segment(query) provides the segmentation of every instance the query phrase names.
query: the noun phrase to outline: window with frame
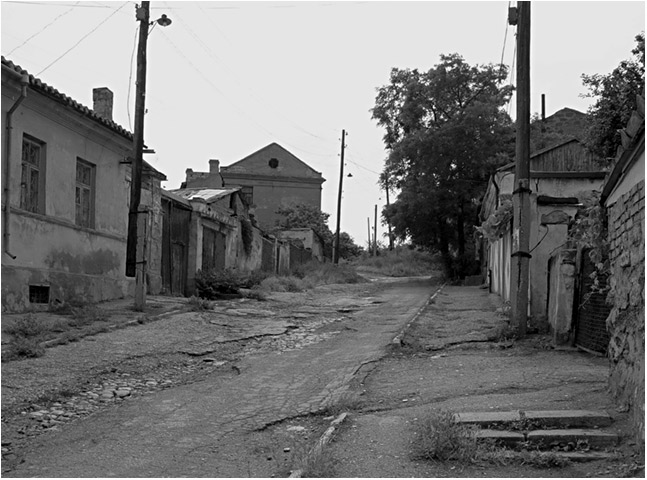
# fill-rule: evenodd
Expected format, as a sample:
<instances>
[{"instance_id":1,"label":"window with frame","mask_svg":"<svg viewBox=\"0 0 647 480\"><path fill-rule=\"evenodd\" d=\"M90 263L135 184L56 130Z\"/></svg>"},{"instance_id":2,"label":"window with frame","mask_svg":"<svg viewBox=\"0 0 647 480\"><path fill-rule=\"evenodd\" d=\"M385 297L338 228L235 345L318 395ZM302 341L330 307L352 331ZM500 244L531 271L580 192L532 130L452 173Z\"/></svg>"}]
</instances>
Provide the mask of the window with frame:
<instances>
[{"instance_id":1,"label":"window with frame","mask_svg":"<svg viewBox=\"0 0 647 480\"><path fill-rule=\"evenodd\" d=\"M35 213L44 213L44 182L45 144L33 138L23 134L21 168L21 193L20 208Z\"/></svg>"},{"instance_id":2,"label":"window with frame","mask_svg":"<svg viewBox=\"0 0 647 480\"><path fill-rule=\"evenodd\" d=\"M75 222L78 226L90 228L94 228L94 205L95 183L95 166L81 159L77 159L76 168L76 176L75 205L76 209Z\"/></svg>"}]
</instances>

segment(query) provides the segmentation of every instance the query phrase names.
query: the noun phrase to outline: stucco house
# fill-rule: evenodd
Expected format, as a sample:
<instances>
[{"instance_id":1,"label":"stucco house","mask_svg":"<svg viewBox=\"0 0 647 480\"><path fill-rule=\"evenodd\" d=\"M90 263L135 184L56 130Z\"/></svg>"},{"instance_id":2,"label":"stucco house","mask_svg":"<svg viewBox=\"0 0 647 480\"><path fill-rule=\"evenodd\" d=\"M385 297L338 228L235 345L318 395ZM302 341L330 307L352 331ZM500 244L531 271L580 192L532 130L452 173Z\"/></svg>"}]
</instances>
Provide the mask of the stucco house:
<instances>
[{"instance_id":1,"label":"stucco house","mask_svg":"<svg viewBox=\"0 0 647 480\"><path fill-rule=\"evenodd\" d=\"M593 192L600 191L605 174L597 159L589 152L579 140L572 138L536 152L530 158L531 197L531 209L530 246L531 250L530 269L529 314L531 328L548 331L548 266L551 253L566 243L569 224L576 214L581 201ZM515 164L511 163L498 169L490 178L480 212L481 228L485 238L483 268L491 291L498 294L507 302L510 298L510 260L512 252L512 199L514 187Z\"/></svg>"},{"instance_id":2,"label":"stucco house","mask_svg":"<svg viewBox=\"0 0 647 480\"><path fill-rule=\"evenodd\" d=\"M610 272L610 287L609 298L612 308L606 322L610 338L608 353L610 364L609 384L611 393L622 408L629 411L636 440L644 444L645 398L645 245L644 237L645 227L645 125L644 96L638 97L638 109L634 111L626 128L621 131L622 144L618 150L617 155L603 188L601 202L607 211Z\"/></svg>"},{"instance_id":3,"label":"stucco house","mask_svg":"<svg viewBox=\"0 0 647 480\"><path fill-rule=\"evenodd\" d=\"M112 93L103 87L93 91L94 110L84 106L2 57L2 112L4 127L2 131L2 203L3 237L2 270L2 310L7 312L46 307L53 302L93 302L123 297L132 293L135 281L125 276L125 265L132 134L112 120ZM150 208L148 231L151 240L160 237L160 183L166 177L148 165L144 165L142 205ZM158 247L150 244L149 286L154 294L161 284L155 263Z\"/></svg>"},{"instance_id":4,"label":"stucco house","mask_svg":"<svg viewBox=\"0 0 647 480\"><path fill-rule=\"evenodd\" d=\"M273 143L228 166L221 166L220 173L226 187L240 187L242 196L252 208L251 212L261 228L270 232L281 218L276 212L280 207L298 204L306 204L321 208L321 196L322 184L325 180L320 173L316 171L277 143Z\"/></svg>"}]
</instances>

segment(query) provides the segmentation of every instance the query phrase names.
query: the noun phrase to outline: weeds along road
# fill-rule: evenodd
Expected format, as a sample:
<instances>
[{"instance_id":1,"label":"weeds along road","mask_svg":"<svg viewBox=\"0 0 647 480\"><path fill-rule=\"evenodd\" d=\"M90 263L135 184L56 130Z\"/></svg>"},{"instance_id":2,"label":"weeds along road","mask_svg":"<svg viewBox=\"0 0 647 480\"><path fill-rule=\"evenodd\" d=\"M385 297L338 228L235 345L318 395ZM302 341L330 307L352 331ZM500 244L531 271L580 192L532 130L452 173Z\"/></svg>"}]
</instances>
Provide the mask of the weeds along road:
<instances>
[{"instance_id":1,"label":"weeds along road","mask_svg":"<svg viewBox=\"0 0 647 480\"><path fill-rule=\"evenodd\" d=\"M430 280L403 279L354 289L342 286L320 290L313 305L258 303L256 308L281 308L282 312L266 312L277 317L288 318L286 308L293 309L292 317L311 315L316 327L311 336L292 348L280 341L271 348L253 350L238 359L234 367L237 374L203 376L192 383L182 384L146 395L134 396L119 404L63 425L58 430L35 437L20 454L22 461L3 473L5 477L229 477L269 476L277 474L276 466L264 452L273 446L257 444L255 435L266 427L290 418L317 413L335 404L343 395L351 379L362 366L379 359L391 341L425 304L437 286ZM132 343L158 327L154 324L125 329ZM214 354L207 337L194 336L192 345L199 350L193 354ZM326 310L344 313L335 318L317 323L317 313ZM278 340L300 330L293 325L280 335L270 327L267 334ZM211 326L223 321L222 312L200 313L202 322L212 314ZM82 343L58 348L82 348ZM187 338L175 340L180 345ZM102 335L119 335L114 332Z\"/></svg>"}]
</instances>

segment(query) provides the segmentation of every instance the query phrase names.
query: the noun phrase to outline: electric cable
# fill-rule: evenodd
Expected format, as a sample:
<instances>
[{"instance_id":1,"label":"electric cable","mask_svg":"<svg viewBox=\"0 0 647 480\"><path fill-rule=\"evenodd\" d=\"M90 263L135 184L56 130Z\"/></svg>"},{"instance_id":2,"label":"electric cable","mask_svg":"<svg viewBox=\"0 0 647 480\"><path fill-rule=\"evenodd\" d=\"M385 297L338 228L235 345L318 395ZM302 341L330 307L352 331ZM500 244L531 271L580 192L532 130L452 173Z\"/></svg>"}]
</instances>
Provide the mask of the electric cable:
<instances>
[{"instance_id":1,"label":"electric cable","mask_svg":"<svg viewBox=\"0 0 647 480\"><path fill-rule=\"evenodd\" d=\"M196 72L206 82L231 105L245 117L267 134L278 139L279 137L262 125L247 113L240 107L230 100L228 96L221 90L199 69L165 33L161 30L163 36L171 45L176 51ZM325 157L329 157L332 155L313 152L301 148L287 142L282 141L282 143L286 145L310 155Z\"/></svg>"},{"instance_id":2,"label":"electric cable","mask_svg":"<svg viewBox=\"0 0 647 480\"><path fill-rule=\"evenodd\" d=\"M36 77L40 76L44 72L47 70L80 44L83 40L93 33L106 22L117 13L125 6L130 2L124 2L118 9L114 11L94 28L86 34L70 48L52 62L39 72L35 74Z\"/></svg>"},{"instance_id":3,"label":"electric cable","mask_svg":"<svg viewBox=\"0 0 647 480\"><path fill-rule=\"evenodd\" d=\"M135 29L135 33L133 45L133 49L131 55L130 61L129 76L127 94L126 98L127 106L126 104L128 117L129 127L132 131L132 124L130 108L130 101L132 80L133 66L134 58L136 50L137 45L137 41L139 30L139 23L137 23L137 28Z\"/></svg>"},{"instance_id":4,"label":"electric cable","mask_svg":"<svg viewBox=\"0 0 647 480\"><path fill-rule=\"evenodd\" d=\"M32 39L43 32L52 25L58 20L72 11L81 1L77 1L75 5L70 8L53 19L51 22L29 37L22 43L16 47L6 54L7 57L30 41Z\"/></svg>"},{"instance_id":5,"label":"electric cable","mask_svg":"<svg viewBox=\"0 0 647 480\"><path fill-rule=\"evenodd\" d=\"M295 123L262 99L255 95L252 89L236 74L234 70L203 41L196 32L196 29L190 27L182 18L175 8L168 5L168 2L165 3L168 9L174 11L174 16L185 29L203 49L206 53L221 64L224 68L236 81L240 85L244 86L250 98L263 105L271 112L279 117L294 128L314 138L330 144L330 139L324 138L306 129Z\"/></svg>"}]
</instances>

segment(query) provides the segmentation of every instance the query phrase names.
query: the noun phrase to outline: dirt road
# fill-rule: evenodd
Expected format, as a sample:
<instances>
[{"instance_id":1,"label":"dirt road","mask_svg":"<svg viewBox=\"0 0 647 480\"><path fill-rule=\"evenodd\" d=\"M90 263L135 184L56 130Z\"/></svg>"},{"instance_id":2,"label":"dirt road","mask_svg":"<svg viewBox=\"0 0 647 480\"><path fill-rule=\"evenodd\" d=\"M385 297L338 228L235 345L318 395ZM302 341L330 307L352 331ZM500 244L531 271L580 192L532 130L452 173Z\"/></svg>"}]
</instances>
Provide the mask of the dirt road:
<instances>
[{"instance_id":1,"label":"dirt road","mask_svg":"<svg viewBox=\"0 0 647 480\"><path fill-rule=\"evenodd\" d=\"M48 364L59 370L68 363L73 370L88 371L78 363L86 359L90 363L109 365L111 354L122 362L155 359L159 368L165 366L159 355L189 356L195 361L186 363L179 369L196 374L191 382L169 381L166 388L160 389L152 361L148 372L134 370L113 380L109 388L95 386L94 395L111 398L110 405L71 422L57 424L47 432L24 444L3 476L20 477L227 477L270 476L279 474L281 451L300 446L269 445L267 436L260 433L267 427L287 419L324 411L339 402L353 377L362 367L381 358L390 342L424 305L434 290L433 282L417 280L355 286L336 286L300 300L279 299L271 302L220 307L212 312L187 313L157 322L99 335L75 344L52 348L45 357L3 366L3 381L19 383L19 377ZM322 424L316 420L301 428L304 444L313 439ZM243 346L233 362L223 347L233 341ZM141 394L134 394L133 387L141 388ZM63 409L66 403L54 402Z\"/></svg>"}]
</instances>

